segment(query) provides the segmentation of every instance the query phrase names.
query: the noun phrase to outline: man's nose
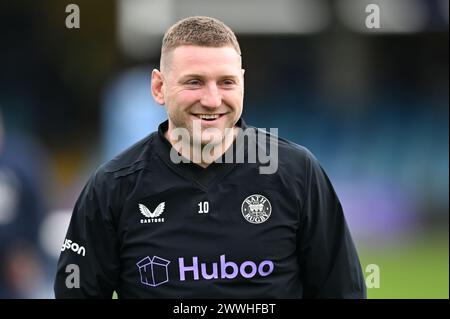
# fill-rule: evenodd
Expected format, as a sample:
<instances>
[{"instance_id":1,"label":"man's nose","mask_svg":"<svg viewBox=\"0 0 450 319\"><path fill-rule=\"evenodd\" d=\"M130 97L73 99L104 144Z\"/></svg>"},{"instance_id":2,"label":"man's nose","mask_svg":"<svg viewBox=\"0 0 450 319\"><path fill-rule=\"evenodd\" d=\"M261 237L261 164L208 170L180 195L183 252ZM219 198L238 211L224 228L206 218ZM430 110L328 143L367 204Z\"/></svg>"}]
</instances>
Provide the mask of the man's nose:
<instances>
[{"instance_id":1,"label":"man's nose","mask_svg":"<svg viewBox=\"0 0 450 319\"><path fill-rule=\"evenodd\" d=\"M221 94L216 84L211 84L207 86L206 86L200 102L203 106L208 107L215 108L220 107L222 103L222 99Z\"/></svg>"}]
</instances>

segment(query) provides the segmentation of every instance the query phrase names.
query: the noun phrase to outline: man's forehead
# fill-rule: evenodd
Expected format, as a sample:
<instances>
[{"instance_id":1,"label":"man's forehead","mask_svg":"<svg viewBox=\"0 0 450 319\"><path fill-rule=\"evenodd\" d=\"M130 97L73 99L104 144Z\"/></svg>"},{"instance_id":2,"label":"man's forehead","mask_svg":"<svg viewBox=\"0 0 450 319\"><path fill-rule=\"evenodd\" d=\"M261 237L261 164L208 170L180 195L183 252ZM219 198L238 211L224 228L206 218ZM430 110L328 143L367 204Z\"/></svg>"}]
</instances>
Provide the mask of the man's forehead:
<instances>
[{"instance_id":1,"label":"man's forehead","mask_svg":"<svg viewBox=\"0 0 450 319\"><path fill-rule=\"evenodd\" d=\"M176 48L169 53L169 62L175 67L183 67L209 65L219 65L226 68L241 67L241 57L232 46L216 47L209 47L189 45L184 45Z\"/></svg>"}]
</instances>

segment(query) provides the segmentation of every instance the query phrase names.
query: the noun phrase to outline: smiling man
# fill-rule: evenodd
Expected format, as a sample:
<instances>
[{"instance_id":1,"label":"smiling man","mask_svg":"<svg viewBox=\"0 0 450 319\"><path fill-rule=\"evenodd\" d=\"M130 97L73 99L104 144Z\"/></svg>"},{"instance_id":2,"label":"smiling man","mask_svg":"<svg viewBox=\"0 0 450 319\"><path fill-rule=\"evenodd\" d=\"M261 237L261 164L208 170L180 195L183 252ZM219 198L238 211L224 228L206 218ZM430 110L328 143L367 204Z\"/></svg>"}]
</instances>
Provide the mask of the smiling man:
<instances>
[{"instance_id":1,"label":"smiling man","mask_svg":"<svg viewBox=\"0 0 450 319\"><path fill-rule=\"evenodd\" d=\"M160 70L153 70L151 88L154 99L167 109L168 120L160 124L159 129L100 167L89 180L76 203L58 264L54 293L59 298L110 298L114 290L120 298L365 298L365 288L358 257L338 199L328 178L316 159L307 149L262 130L247 126L241 117L244 93L244 71L241 64L241 52L234 33L220 21L207 17L190 17L178 22L167 31L163 39ZM262 173L261 169L267 149L276 163L274 171ZM173 160L176 153L183 161Z\"/></svg>"}]
</instances>

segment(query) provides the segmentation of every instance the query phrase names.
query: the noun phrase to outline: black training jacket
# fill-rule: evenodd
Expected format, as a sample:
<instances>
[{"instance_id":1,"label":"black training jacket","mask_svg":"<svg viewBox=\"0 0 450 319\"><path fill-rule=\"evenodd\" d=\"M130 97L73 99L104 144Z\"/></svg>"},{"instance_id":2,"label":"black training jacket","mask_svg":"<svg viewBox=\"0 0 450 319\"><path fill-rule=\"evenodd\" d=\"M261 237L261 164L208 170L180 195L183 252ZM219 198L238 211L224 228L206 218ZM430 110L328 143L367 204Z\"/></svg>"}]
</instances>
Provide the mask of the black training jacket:
<instances>
[{"instance_id":1,"label":"black training jacket","mask_svg":"<svg viewBox=\"0 0 450 319\"><path fill-rule=\"evenodd\" d=\"M115 290L119 298L366 298L366 292L361 266L338 198L327 176L313 155L305 148L258 129L247 127L242 119L237 123L243 130L255 133L242 141L238 138L227 152L233 153L234 163L213 163L205 169L191 162L174 164L170 156L171 144L163 137L168 125L167 121L161 124L158 131L148 136L96 170L85 186L76 203L58 264L54 287L56 298L110 298ZM277 171L273 174L261 174L260 168L269 165L259 160L255 163L239 162L236 155L243 151L247 156L251 146L260 149L265 145L267 153L272 146L277 148Z\"/></svg>"}]
</instances>

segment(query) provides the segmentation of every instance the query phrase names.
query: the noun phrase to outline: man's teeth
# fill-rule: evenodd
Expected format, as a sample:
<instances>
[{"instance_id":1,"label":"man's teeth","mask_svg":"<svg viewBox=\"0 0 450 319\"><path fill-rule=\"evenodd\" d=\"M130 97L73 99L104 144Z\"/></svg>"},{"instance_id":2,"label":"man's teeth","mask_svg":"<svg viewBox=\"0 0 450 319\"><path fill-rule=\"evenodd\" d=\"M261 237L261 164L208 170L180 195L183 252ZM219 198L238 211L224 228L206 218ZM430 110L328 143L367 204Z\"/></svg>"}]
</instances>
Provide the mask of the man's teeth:
<instances>
[{"instance_id":1,"label":"man's teeth","mask_svg":"<svg viewBox=\"0 0 450 319\"><path fill-rule=\"evenodd\" d=\"M200 118L206 120L211 120L219 118L220 115L216 114L198 114L200 115L196 115Z\"/></svg>"}]
</instances>

